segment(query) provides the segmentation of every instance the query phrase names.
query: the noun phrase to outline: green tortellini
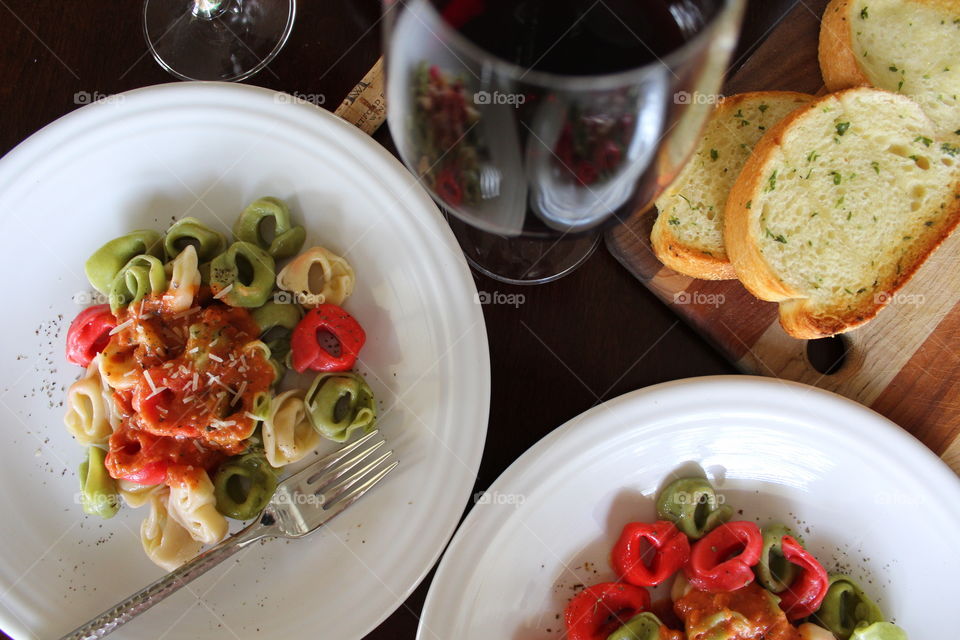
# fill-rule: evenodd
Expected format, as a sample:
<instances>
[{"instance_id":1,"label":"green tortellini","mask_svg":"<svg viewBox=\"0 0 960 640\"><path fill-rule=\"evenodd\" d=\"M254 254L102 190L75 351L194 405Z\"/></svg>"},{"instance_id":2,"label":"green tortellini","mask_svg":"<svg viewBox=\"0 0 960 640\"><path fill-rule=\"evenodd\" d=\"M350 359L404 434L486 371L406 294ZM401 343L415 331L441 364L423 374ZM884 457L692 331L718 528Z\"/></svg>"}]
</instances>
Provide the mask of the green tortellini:
<instances>
[{"instance_id":1,"label":"green tortellini","mask_svg":"<svg viewBox=\"0 0 960 640\"><path fill-rule=\"evenodd\" d=\"M307 393L305 401L310 421L316 430L324 437L337 442L346 442L356 430L367 432L372 430L376 420L376 406L372 390L362 377L352 372L341 373L322 373L317 376Z\"/></svg>"},{"instance_id":2,"label":"green tortellini","mask_svg":"<svg viewBox=\"0 0 960 640\"><path fill-rule=\"evenodd\" d=\"M263 335L275 328L281 328L291 331L296 327L303 315L302 307L295 303L286 303L271 301L252 311L252 315Z\"/></svg>"},{"instance_id":3,"label":"green tortellini","mask_svg":"<svg viewBox=\"0 0 960 640\"><path fill-rule=\"evenodd\" d=\"M613 633L607 637L607 640L659 640L660 636L661 622L653 613L647 612L643 612L633 617Z\"/></svg>"},{"instance_id":4,"label":"green tortellini","mask_svg":"<svg viewBox=\"0 0 960 640\"><path fill-rule=\"evenodd\" d=\"M167 286L167 279L163 263L157 257L147 254L143 254L130 259L116 275L109 289L109 299L111 310L115 313L119 309L133 303L140 302L146 295L163 293Z\"/></svg>"},{"instance_id":5,"label":"green tortellini","mask_svg":"<svg viewBox=\"0 0 960 640\"><path fill-rule=\"evenodd\" d=\"M272 354L271 363L279 372L278 378L282 376L286 369L285 363L290 350L290 341L293 330L302 318L303 311L299 304L271 301L252 312L253 318L261 330L261 338L269 348Z\"/></svg>"},{"instance_id":6,"label":"green tortellini","mask_svg":"<svg viewBox=\"0 0 960 640\"><path fill-rule=\"evenodd\" d=\"M164 248L168 261L173 259L188 245L194 245L200 263L207 263L225 250L227 243L225 236L209 227L194 217L186 217L175 222L168 228L164 241Z\"/></svg>"},{"instance_id":7,"label":"green tortellini","mask_svg":"<svg viewBox=\"0 0 960 640\"><path fill-rule=\"evenodd\" d=\"M273 289L275 276L275 261L270 255L255 245L247 242L240 241L233 244L223 253L212 260L210 270L210 284L217 297L227 304L236 307L260 307L266 303Z\"/></svg>"},{"instance_id":8,"label":"green tortellini","mask_svg":"<svg viewBox=\"0 0 960 640\"><path fill-rule=\"evenodd\" d=\"M273 398L272 394L268 392L261 392L254 396L252 404L252 413L260 421L264 421L269 415Z\"/></svg>"},{"instance_id":9,"label":"green tortellini","mask_svg":"<svg viewBox=\"0 0 960 640\"><path fill-rule=\"evenodd\" d=\"M304 228L298 225L293 225L288 207L283 201L272 197L264 197L253 202L241 213L234 226L233 232L236 240L251 243L266 251L274 258L278 260L293 256L302 249L306 236ZM271 241L264 237L262 226L264 221L271 218L274 222L274 236Z\"/></svg>"},{"instance_id":10,"label":"green tortellini","mask_svg":"<svg viewBox=\"0 0 960 640\"><path fill-rule=\"evenodd\" d=\"M83 511L90 515L97 515L103 518L111 518L118 512L120 500L115 481L109 474L105 466L105 460L106 452L102 449L90 446L87 451L87 457L79 466L78 473L81 489L80 497Z\"/></svg>"},{"instance_id":11,"label":"green tortellini","mask_svg":"<svg viewBox=\"0 0 960 640\"><path fill-rule=\"evenodd\" d=\"M851 636L851 640L909 640L906 632L901 628L889 622L880 621L867 625L862 625L856 628Z\"/></svg>"},{"instance_id":12,"label":"green tortellini","mask_svg":"<svg viewBox=\"0 0 960 640\"><path fill-rule=\"evenodd\" d=\"M286 367L281 359L278 359L270 346L261 340L256 340L246 344L243 351L249 355L249 352L259 350L274 370L274 378L271 384L275 385L279 383L283 377L286 371Z\"/></svg>"},{"instance_id":13,"label":"green tortellini","mask_svg":"<svg viewBox=\"0 0 960 640\"><path fill-rule=\"evenodd\" d=\"M781 593L789 587L800 572L799 567L786 559L782 552L781 544L783 536L788 535L797 538L784 524L770 524L762 529L763 545L759 562L754 569L758 582L765 588L774 593Z\"/></svg>"},{"instance_id":14,"label":"green tortellini","mask_svg":"<svg viewBox=\"0 0 960 640\"><path fill-rule=\"evenodd\" d=\"M828 629L841 640L850 640L858 626L865 626L885 620L882 611L864 592L860 586L850 577L843 575L832 575L827 593L819 609L814 615L816 621Z\"/></svg>"},{"instance_id":15,"label":"green tortellini","mask_svg":"<svg viewBox=\"0 0 960 640\"><path fill-rule=\"evenodd\" d=\"M95 252L85 263L85 272L92 286L105 295L109 294L110 287L119 271L135 256L147 254L158 258L162 256L163 248L161 233L151 230L137 230L108 242Z\"/></svg>"},{"instance_id":16,"label":"green tortellini","mask_svg":"<svg viewBox=\"0 0 960 640\"><path fill-rule=\"evenodd\" d=\"M733 511L729 505L720 505L714 489L707 479L696 477L676 479L662 490L657 499L656 505L659 518L674 522L681 531L693 539L699 539L718 525L728 521L732 517Z\"/></svg>"},{"instance_id":17,"label":"green tortellini","mask_svg":"<svg viewBox=\"0 0 960 640\"><path fill-rule=\"evenodd\" d=\"M220 465L213 479L217 510L225 516L240 520L247 520L256 517L267 505L275 492L277 484L277 475L261 451L253 451L243 455L230 458Z\"/></svg>"}]
</instances>

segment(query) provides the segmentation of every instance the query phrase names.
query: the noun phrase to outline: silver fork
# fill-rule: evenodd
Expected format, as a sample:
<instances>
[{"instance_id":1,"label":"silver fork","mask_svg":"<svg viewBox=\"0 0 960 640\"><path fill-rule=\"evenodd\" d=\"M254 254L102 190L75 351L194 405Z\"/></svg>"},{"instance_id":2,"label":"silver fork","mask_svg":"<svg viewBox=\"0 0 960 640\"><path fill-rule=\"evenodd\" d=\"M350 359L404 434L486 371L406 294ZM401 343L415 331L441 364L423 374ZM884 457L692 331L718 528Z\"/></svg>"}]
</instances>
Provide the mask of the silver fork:
<instances>
[{"instance_id":1,"label":"silver fork","mask_svg":"<svg viewBox=\"0 0 960 640\"><path fill-rule=\"evenodd\" d=\"M64 636L60 640L93 640L104 637L241 550L262 539L281 537L296 539L305 536L331 520L367 492L397 466L397 460L388 462L394 451L387 451L372 459L373 454L386 443L383 439L374 440L379 433L375 430L332 454L319 460L280 483L273 497L256 521L202 554Z\"/></svg>"}]
</instances>

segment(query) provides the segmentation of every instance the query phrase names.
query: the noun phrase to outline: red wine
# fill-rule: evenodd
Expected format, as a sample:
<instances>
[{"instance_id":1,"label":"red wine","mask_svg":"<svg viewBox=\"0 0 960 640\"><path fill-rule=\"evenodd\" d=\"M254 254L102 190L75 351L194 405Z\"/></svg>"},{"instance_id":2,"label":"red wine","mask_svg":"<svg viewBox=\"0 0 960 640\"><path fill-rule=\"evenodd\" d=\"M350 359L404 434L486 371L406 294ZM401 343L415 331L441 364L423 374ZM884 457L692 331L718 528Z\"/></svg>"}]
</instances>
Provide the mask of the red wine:
<instances>
[{"instance_id":1,"label":"red wine","mask_svg":"<svg viewBox=\"0 0 960 640\"><path fill-rule=\"evenodd\" d=\"M674 0L483 0L434 0L446 21L475 43L492 54L524 67L557 74L592 75L616 72L641 67L662 57L681 46L689 36L678 23L678 19L696 29L704 16L690 13L689 2L681 3ZM682 11L671 5L686 6Z\"/></svg>"}]
</instances>

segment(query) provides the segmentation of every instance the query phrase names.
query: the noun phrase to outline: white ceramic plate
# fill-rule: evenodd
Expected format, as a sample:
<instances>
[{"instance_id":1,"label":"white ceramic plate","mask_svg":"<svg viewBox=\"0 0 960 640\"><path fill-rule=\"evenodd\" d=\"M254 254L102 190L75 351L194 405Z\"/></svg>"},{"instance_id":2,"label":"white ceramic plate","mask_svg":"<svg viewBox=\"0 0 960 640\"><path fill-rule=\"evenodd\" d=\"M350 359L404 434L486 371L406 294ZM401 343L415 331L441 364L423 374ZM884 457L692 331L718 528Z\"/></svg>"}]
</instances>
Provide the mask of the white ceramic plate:
<instances>
[{"instance_id":1,"label":"white ceramic plate","mask_svg":"<svg viewBox=\"0 0 960 640\"><path fill-rule=\"evenodd\" d=\"M330 525L304 541L261 544L203 578L118 632L117 638L360 638L397 608L433 565L461 516L480 461L488 417L489 365L485 328L473 281L454 239L433 204L397 160L358 130L317 108L266 90L234 85L181 83L136 90L78 110L37 133L0 161L0 272L4 273L0 385L0 423L5 431L0 456L0 625L16 639L59 636L163 574L141 552L138 531L145 511L126 509L109 522L84 516L75 501L81 449L63 429L61 404L65 388L80 372L62 356L67 324L81 308L71 297L89 290L82 271L86 257L107 240L137 228L164 229L174 217L194 215L225 231L246 204L263 194L284 198L309 231L307 246L321 243L349 258L358 276L357 290L344 306L365 326L364 369L382 406L382 429L401 464L387 480Z\"/></svg>"},{"instance_id":2,"label":"white ceramic plate","mask_svg":"<svg viewBox=\"0 0 960 640\"><path fill-rule=\"evenodd\" d=\"M829 572L841 567L862 580L865 588L915 639L956 637L954 620L935 611L955 589L960 566L960 479L908 433L879 415L851 401L817 389L776 380L735 376L699 379L670 383L631 393L590 410L549 435L517 460L491 487L460 528L443 559L428 596L418 635L421 640L544 640L563 637L562 611L576 586L615 579L606 558L626 522L654 520L653 496L670 473L700 464L728 503L744 511L738 518L781 521L797 528Z\"/></svg>"}]
</instances>

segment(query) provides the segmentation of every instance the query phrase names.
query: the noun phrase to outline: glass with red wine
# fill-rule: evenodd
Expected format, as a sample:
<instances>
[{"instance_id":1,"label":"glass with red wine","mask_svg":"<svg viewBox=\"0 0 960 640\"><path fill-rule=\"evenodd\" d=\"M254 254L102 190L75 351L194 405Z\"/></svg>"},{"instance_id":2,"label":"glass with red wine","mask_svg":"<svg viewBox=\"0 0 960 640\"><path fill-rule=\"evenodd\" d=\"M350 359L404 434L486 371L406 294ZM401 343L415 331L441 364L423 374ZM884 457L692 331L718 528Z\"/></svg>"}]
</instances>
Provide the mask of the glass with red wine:
<instances>
[{"instance_id":1,"label":"glass with red wine","mask_svg":"<svg viewBox=\"0 0 960 640\"><path fill-rule=\"evenodd\" d=\"M596 248L603 230L650 206L688 160L711 109L735 44L746 0L384 0L389 125L401 157L442 208L469 262L479 271L504 282L530 284L552 281L578 268Z\"/></svg>"}]
</instances>

